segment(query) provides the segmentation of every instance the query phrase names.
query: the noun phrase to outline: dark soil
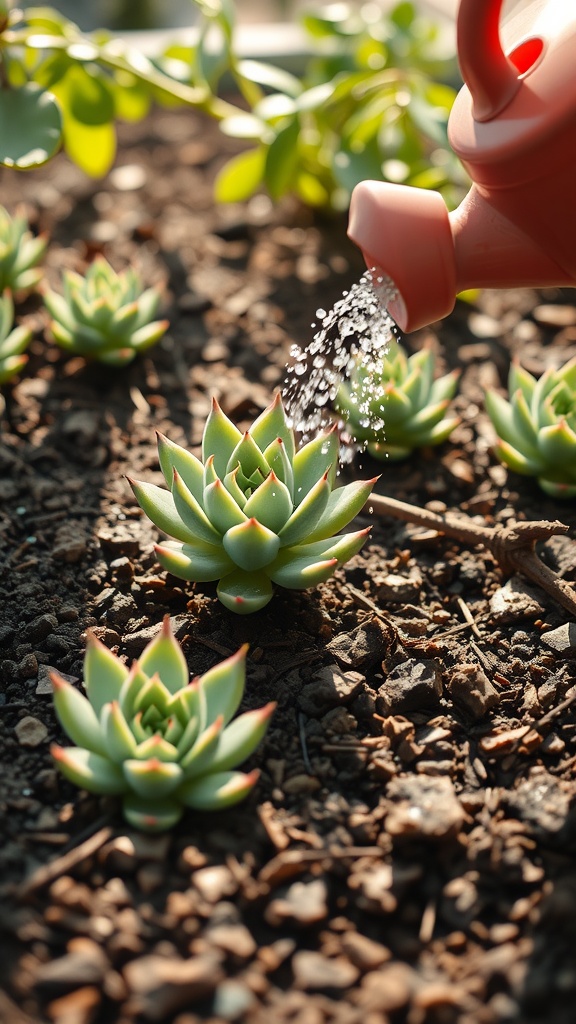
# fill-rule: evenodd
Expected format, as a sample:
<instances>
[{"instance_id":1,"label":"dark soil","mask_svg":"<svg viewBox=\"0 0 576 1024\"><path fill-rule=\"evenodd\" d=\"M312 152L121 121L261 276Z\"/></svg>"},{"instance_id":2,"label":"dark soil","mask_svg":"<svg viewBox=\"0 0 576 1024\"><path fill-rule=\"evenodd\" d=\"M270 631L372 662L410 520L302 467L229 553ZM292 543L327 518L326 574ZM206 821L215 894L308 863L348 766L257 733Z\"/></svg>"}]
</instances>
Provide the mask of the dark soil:
<instances>
[{"instance_id":1,"label":"dark soil","mask_svg":"<svg viewBox=\"0 0 576 1024\"><path fill-rule=\"evenodd\" d=\"M1 174L0 197L11 212L22 199L35 226L52 235L46 275L55 287L62 266L80 267L101 249L118 269L134 258L148 283L165 281L170 333L149 355L118 373L69 358L44 340L41 306L33 297L21 308L38 328L26 374L7 394L0 441L2 574L0 648L2 976L0 1017L11 1024L235 1021L250 1024L503 1024L509 1022L573 1023L576 994L575 625L554 598L517 576L509 582L490 554L396 520L359 516L374 527L364 550L328 583L307 593L279 591L267 609L250 617L233 616L217 602L214 585L188 586L158 570L152 549L158 533L136 506L124 474L159 481L154 430L197 447L212 394L238 424L249 424L282 382L291 343L307 344L317 306L330 307L364 270L360 256L345 239L345 220L322 221L287 202L274 209L262 196L245 207L214 208L210 182L232 144L192 113L163 113L123 132L117 171L100 183L89 182L62 157L32 175ZM251 800L223 814L188 815L171 834L148 838L125 828L115 803L78 792L55 773L48 747L63 738L52 709L49 665L80 684L87 628L127 660L136 657L168 611L194 674L250 642L245 707L279 701L268 737L250 763L263 771ZM431 341L442 369L463 369L456 406L463 419L449 444L393 467L364 462L357 475L382 474L377 491L436 511L457 510L488 526L542 518L576 525L575 503L552 502L532 482L507 473L490 455L491 430L481 404L486 387L504 383L512 354L537 373L576 353L576 311L572 292L484 292L475 307L461 306L440 326L406 339L410 349ZM575 542L567 535L542 544L541 558L568 581L576 581Z\"/></svg>"}]
</instances>

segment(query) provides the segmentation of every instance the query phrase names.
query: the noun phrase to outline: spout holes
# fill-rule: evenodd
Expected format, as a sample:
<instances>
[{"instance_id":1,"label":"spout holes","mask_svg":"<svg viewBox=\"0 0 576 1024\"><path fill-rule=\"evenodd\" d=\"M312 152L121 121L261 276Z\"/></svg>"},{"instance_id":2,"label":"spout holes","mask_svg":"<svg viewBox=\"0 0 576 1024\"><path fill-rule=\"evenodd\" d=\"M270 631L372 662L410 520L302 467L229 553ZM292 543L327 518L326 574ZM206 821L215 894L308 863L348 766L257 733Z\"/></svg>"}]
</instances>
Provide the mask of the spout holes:
<instances>
[{"instance_id":1,"label":"spout holes","mask_svg":"<svg viewBox=\"0 0 576 1024\"><path fill-rule=\"evenodd\" d=\"M520 76L526 73L535 65L542 53L544 48L544 44L542 39L538 37L534 37L525 40L515 48L512 52L508 54L508 58L514 65L517 69Z\"/></svg>"}]
</instances>

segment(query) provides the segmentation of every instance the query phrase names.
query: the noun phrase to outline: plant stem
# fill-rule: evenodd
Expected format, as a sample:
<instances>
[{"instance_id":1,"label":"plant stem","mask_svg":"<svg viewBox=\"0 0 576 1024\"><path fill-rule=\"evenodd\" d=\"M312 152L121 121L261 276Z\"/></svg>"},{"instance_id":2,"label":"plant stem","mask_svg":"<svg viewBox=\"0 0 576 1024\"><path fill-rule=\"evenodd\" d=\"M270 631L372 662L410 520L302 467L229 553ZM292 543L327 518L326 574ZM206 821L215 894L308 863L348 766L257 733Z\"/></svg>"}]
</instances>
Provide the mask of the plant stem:
<instances>
[{"instance_id":1,"label":"plant stem","mask_svg":"<svg viewBox=\"0 0 576 1024\"><path fill-rule=\"evenodd\" d=\"M372 494L366 506L380 516L389 516L424 527L433 529L462 543L473 546L481 545L490 551L501 568L508 575L518 572L542 588L572 615L576 615L576 589L543 563L535 551L536 542L560 534L566 534L570 528L559 521L545 521L519 522L512 526L500 526L490 527L481 525L462 515L448 514L444 516L389 497Z\"/></svg>"}]
</instances>

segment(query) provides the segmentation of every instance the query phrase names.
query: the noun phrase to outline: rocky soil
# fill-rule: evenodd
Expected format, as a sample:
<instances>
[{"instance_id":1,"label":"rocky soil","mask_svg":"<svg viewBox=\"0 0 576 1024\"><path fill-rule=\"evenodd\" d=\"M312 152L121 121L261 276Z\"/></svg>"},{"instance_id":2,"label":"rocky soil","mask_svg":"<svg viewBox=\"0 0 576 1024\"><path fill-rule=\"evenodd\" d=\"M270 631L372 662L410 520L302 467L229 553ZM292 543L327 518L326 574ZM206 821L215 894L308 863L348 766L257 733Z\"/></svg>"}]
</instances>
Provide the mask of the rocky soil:
<instances>
[{"instance_id":1,"label":"rocky soil","mask_svg":"<svg viewBox=\"0 0 576 1024\"><path fill-rule=\"evenodd\" d=\"M218 603L213 584L188 586L160 571L152 550L158 534L136 506L124 474L159 482L154 430L195 448L213 394L239 425L250 423L282 383L291 343L307 344L317 306L329 308L363 271L360 255L346 241L344 220L321 220L287 202L275 208L262 196L243 207L214 208L211 195L212 176L234 145L190 112L162 112L123 132L117 167L103 182L89 182L63 158L28 176L0 175L0 201L11 210L22 200L36 229L51 233L46 273L53 287L63 266L81 268L101 250L118 269L135 259L148 283L163 282L170 332L155 350L123 371L113 372L67 357L44 340L42 307L34 297L20 308L37 329L28 369L5 399L0 438L0 611L1 1019L12 1024L130 1024L134 1022L282 1024L571 1024L576 996L576 808L576 616L521 575L506 576L490 551L366 509L357 524L374 526L366 548L328 583L308 593L279 592L265 611L236 618ZM167 612L194 674L250 642L245 708L279 701L266 741L250 762L263 772L251 799L226 813L189 816L170 834L148 838L125 827L114 802L80 793L56 775L48 747L62 736L51 707L50 667L80 685L87 628L128 661L138 655ZM436 327L406 339L410 349L432 344L441 369L462 368L456 407L463 419L449 444L393 467L360 460L352 470L360 475L383 472L376 491L437 513L459 512L480 525L503 526L531 519L560 520L571 528L539 546L540 557L568 583L576 582L575 505L546 499L534 482L507 473L489 454L493 436L481 403L486 387L503 385L513 354L536 373L576 353L576 309L573 292L487 292Z\"/></svg>"}]
</instances>

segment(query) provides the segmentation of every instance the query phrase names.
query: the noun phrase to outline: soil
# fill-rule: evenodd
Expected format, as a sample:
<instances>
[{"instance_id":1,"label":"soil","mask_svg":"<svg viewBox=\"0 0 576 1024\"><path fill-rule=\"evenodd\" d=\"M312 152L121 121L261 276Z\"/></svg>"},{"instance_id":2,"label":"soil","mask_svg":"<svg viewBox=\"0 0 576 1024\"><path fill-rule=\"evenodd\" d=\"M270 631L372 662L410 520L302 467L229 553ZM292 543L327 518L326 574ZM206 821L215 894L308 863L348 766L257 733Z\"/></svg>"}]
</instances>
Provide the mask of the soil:
<instances>
[{"instance_id":1,"label":"soil","mask_svg":"<svg viewBox=\"0 0 576 1024\"><path fill-rule=\"evenodd\" d=\"M0 644L2 982L0 1017L11 1024L45 1021L67 1024L242 1022L249 1024L492 1024L573 1021L576 992L576 781L576 646L574 617L544 591L517 575L509 581L491 554L394 519L362 513L357 527L372 523L371 540L330 582L308 592L279 591L265 611L237 617L218 604L213 584L189 586L159 570L152 548L158 533L136 506L124 474L159 482L155 429L195 449L213 394L238 425L249 424L283 382L290 344L309 342L316 307L329 308L364 270L360 256L346 240L344 218L321 219L287 201L274 207L263 196L236 208L214 207L211 190L214 173L236 146L195 113L164 111L122 131L117 167L103 182L90 182L62 157L29 176L1 173L0 196L10 211L22 200L36 229L50 232L46 277L57 288L60 273L103 251L118 269L135 259L148 283L164 282L169 334L148 356L117 372L68 357L45 340L42 307L34 297L19 307L37 329L26 373L6 394L0 441L2 574ZM268 736L249 764L262 770L251 799L224 813L187 815L173 832L145 837L123 825L116 803L79 792L55 773L49 743L64 740L52 708L49 666L80 684L87 628L128 661L139 654L168 612L194 675L250 642L245 708L279 701ZM560 520L572 530L539 546L542 560L569 583L576 581L575 504L547 499L535 482L507 473L490 454L493 436L481 403L486 387L503 385L512 355L538 373L576 353L576 308L570 291L485 292L438 325L405 340L411 351L429 342L437 353L439 370L462 368L456 407L463 420L448 444L391 466L360 459L353 472L364 476L382 472L376 491L439 512L454 511L491 526L536 519Z\"/></svg>"}]
</instances>

